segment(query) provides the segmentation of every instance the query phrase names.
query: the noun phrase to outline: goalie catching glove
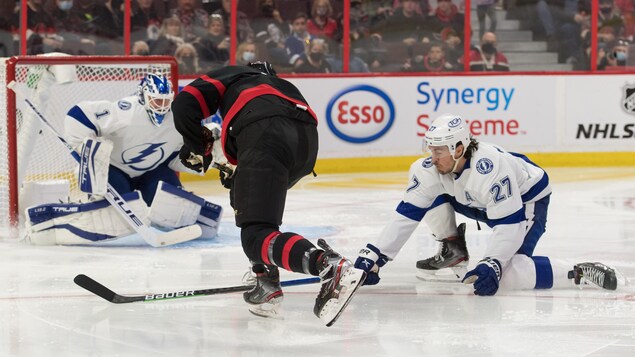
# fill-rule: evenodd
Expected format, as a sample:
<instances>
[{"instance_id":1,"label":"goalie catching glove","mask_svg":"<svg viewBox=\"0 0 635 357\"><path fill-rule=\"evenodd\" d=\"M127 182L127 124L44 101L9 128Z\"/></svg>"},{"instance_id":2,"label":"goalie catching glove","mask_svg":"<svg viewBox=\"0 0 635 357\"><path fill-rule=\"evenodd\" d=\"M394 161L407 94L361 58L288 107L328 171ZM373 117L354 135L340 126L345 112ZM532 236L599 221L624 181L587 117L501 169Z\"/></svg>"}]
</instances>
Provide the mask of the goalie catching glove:
<instances>
[{"instance_id":1,"label":"goalie catching glove","mask_svg":"<svg viewBox=\"0 0 635 357\"><path fill-rule=\"evenodd\" d=\"M363 285L376 285L380 281L379 272L379 268L383 267L388 262L389 258L385 255L381 253L379 249L371 244L367 244L366 247L361 249L358 257L354 265L355 268L366 271L367 275Z\"/></svg>"},{"instance_id":2,"label":"goalie catching glove","mask_svg":"<svg viewBox=\"0 0 635 357\"><path fill-rule=\"evenodd\" d=\"M103 196L106 194L108 181L108 173L110 162L110 155L113 149L113 143L108 140L100 138L85 138L81 146L80 157L79 175L78 179L81 191L86 193Z\"/></svg>"}]
</instances>

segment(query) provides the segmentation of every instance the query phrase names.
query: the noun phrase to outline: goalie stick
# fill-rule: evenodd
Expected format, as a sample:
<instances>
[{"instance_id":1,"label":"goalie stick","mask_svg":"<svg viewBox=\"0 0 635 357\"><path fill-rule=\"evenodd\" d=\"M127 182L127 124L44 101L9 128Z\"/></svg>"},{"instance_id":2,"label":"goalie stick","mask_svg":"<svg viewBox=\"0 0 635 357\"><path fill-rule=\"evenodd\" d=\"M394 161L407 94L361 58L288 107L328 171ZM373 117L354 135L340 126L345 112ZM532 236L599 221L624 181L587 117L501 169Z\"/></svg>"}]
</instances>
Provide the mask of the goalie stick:
<instances>
[{"instance_id":1,"label":"goalie stick","mask_svg":"<svg viewBox=\"0 0 635 357\"><path fill-rule=\"evenodd\" d=\"M222 294L251 290L255 285L244 285L196 290L187 290L164 293L156 294L151 294L135 296L124 296L116 293L100 283L89 277L83 274L79 274L74 278L74 282L79 286L104 299L112 303L119 304L126 303L155 301L202 296ZM321 281L318 277L300 279L284 281L280 283L282 287L318 283Z\"/></svg>"},{"instance_id":2,"label":"goalie stick","mask_svg":"<svg viewBox=\"0 0 635 357\"><path fill-rule=\"evenodd\" d=\"M154 247L162 247L180 243L192 240L201 236L202 232L200 226L196 225L187 226L166 232L158 233L153 230L142 222L116 190L108 183L107 188L106 199L116 210L127 223L150 245ZM24 98L25 102L38 117L69 151L72 157L79 163L80 161L80 156L73 148L50 123L28 98ZM21 95L15 86L15 82L11 82L6 86Z\"/></svg>"}]
</instances>

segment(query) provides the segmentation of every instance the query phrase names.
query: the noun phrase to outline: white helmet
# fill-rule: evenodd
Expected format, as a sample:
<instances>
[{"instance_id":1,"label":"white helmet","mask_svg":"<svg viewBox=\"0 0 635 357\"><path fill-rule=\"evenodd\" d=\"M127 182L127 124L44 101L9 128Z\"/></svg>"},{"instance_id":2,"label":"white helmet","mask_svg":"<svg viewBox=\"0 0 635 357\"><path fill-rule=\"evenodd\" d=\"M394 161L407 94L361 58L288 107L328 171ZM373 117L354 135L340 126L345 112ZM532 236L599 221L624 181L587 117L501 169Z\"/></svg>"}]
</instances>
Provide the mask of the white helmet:
<instances>
[{"instance_id":1,"label":"white helmet","mask_svg":"<svg viewBox=\"0 0 635 357\"><path fill-rule=\"evenodd\" d=\"M148 73L141 81L138 87L138 91L139 103L143 105L149 115L152 122L157 126L161 125L165 116L170 110L171 105L174 95L171 82L168 80L167 75Z\"/></svg>"},{"instance_id":2,"label":"white helmet","mask_svg":"<svg viewBox=\"0 0 635 357\"><path fill-rule=\"evenodd\" d=\"M428 130L425 135L426 147L427 149L431 146L447 146L453 158L458 143L462 143L465 148L469 145L471 138L470 132L466 122L461 117L457 115L446 113L436 118Z\"/></svg>"}]
</instances>

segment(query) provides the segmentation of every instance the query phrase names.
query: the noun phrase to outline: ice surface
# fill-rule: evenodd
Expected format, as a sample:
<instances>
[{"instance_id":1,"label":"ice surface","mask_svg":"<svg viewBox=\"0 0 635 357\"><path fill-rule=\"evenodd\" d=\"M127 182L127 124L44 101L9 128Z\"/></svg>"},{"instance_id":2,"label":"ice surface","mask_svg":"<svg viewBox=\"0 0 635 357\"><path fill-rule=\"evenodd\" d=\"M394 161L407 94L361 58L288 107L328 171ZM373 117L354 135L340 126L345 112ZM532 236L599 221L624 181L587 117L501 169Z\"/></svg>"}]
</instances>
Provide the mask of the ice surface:
<instances>
[{"instance_id":1,"label":"ice surface","mask_svg":"<svg viewBox=\"0 0 635 357\"><path fill-rule=\"evenodd\" d=\"M0 356L313 356L635 356L635 289L632 284L611 292L590 288L581 290L577 288L555 290L501 291L494 297L477 297L463 284L428 283L415 279L415 261L435 254L437 247L422 224L395 260L381 270L382 283L374 287L362 287L335 325L327 329L311 312L319 285L288 287L283 305L283 320L263 319L250 314L239 293L148 303L113 305L74 285L72 277L83 272L121 294L135 295L238 285L249 264L241 250L238 229L234 226L226 192L215 182L194 183L189 188L226 208L218 239L201 240L165 248L150 248L135 236L93 247L37 247L14 241L0 240ZM547 231L539 243L535 253L572 262L599 261L616 266L631 283L635 274L635 168L549 169L553 188ZM283 229L302 234L315 242L322 236L339 252L354 259L360 247L377 236L400 200L407 181L405 173L308 176L289 192ZM474 266L488 241L488 230L478 231L473 221L458 219L468 223L467 239ZM283 271L283 280L305 277Z\"/></svg>"}]
</instances>

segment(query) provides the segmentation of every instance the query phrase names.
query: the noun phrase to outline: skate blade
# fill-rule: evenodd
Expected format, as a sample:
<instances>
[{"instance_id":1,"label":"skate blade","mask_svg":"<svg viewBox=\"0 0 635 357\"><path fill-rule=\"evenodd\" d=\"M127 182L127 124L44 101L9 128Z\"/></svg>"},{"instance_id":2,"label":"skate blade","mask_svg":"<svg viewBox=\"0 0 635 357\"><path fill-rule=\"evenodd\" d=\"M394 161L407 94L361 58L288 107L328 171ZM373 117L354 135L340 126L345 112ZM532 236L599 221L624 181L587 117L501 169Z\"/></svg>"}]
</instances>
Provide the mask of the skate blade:
<instances>
[{"instance_id":1,"label":"skate blade","mask_svg":"<svg viewBox=\"0 0 635 357\"><path fill-rule=\"evenodd\" d=\"M253 305L248 308L249 312L259 317L283 320L284 318L280 304L274 304L266 303L259 305Z\"/></svg>"},{"instance_id":2,"label":"skate blade","mask_svg":"<svg viewBox=\"0 0 635 357\"><path fill-rule=\"evenodd\" d=\"M467 272L467 267L452 267L438 270L431 270L417 269L416 273L416 277L421 280L429 282L458 283L460 283L463 278Z\"/></svg>"},{"instance_id":3,"label":"skate blade","mask_svg":"<svg viewBox=\"0 0 635 357\"><path fill-rule=\"evenodd\" d=\"M341 287L340 293L338 298L333 298L327 301L320 312L320 319L329 327L335 323L350 301L357 290L362 284L366 277L366 273L364 271L354 268L352 268L342 276L339 283Z\"/></svg>"}]
</instances>

